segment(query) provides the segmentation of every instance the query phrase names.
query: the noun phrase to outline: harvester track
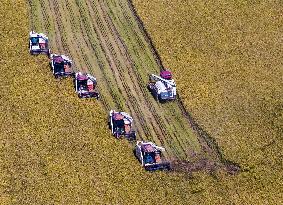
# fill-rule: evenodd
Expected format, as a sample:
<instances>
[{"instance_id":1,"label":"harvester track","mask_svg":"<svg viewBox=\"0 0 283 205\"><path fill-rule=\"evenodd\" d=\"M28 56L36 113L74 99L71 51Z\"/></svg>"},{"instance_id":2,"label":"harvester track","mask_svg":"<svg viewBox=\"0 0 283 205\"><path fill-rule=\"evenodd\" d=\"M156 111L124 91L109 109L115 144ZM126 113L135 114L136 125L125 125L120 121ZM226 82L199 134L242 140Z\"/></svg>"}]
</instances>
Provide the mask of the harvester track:
<instances>
[{"instance_id":1,"label":"harvester track","mask_svg":"<svg viewBox=\"0 0 283 205\"><path fill-rule=\"evenodd\" d=\"M145 31L132 6L130 1L124 0L118 1L89 1L67 0L60 1L56 0L43 0L37 7L38 12L31 12L31 26L34 30L46 33L53 38L50 39L52 50L56 53L63 53L70 56L75 63L74 71L83 70L91 73L98 78L98 88L101 94L101 101L107 113L110 109L123 110L130 113L133 117L135 121L135 130L137 131L139 139L155 141L154 142L167 148L166 156L171 159L186 160L190 159L190 153L202 153L203 142L199 140L198 135L192 128L186 117L186 113L181 103L177 102L172 102L165 104L160 104L156 102L147 89L148 74L157 73L164 68L160 59ZM216 161L220 158L212 153L211 158ZM30 5L36 1L30 0ZM45 22L35 22L41 20Z\"/></svg>"}]
</instances>

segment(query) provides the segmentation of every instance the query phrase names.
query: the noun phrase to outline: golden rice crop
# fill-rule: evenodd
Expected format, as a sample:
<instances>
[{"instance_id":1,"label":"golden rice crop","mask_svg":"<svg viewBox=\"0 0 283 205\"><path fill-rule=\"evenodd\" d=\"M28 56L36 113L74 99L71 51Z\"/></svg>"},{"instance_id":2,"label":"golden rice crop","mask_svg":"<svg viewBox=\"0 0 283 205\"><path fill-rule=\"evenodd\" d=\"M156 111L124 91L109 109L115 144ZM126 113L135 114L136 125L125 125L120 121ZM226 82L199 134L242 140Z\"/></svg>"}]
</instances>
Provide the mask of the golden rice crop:
<instances>
[{"instance_id":1,"label":"golden rice crop","mask_svg":"<svg viewBox=\"0 0 283 205\"><path fill-rule=\"evenodd\" d=\"M43 56L29 56L27 47L28 27L28 18L26 1L21 0L15 1L2 0L0 4L0 34L1 45L0 49L1 61L0 85L1 89L0 108L1 131L0 140L0 204L140 204L145 203L162 204L248 204L269 202L274 204L282 202L278 196L282 191L276 181L280 182L280 175L275 176L276 170L266 169L265 166L242 173L238 176L227 177L225 173L217 173L214 178L201 173L197 173L187 178L185 174L169 173L146 173L139 165L132 155L131 146L124 141L115 141L110 135L105 123L106 115L102 110L99 103L91 100L81 101L74 93L71 80L58 81L54 79L49 69L47 58ZM272 165L272 161L264 161L268 164Z\"/></svg>"}]
</instances>

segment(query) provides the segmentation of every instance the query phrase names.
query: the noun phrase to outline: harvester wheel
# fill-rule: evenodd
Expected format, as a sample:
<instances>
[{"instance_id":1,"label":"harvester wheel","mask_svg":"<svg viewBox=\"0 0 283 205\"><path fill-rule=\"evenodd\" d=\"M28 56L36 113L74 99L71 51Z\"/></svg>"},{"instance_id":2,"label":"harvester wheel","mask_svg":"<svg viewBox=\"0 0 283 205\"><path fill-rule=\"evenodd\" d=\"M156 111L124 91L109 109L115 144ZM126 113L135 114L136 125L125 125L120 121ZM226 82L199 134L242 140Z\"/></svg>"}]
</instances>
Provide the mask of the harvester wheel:
<instances>
[{"instance_id":1,"label":"harvester wheel","mask_svg":"<svg viewBox=\"0 0 283 205\"><path fill-rule=\"evenodd\" d=\"M48 49L47 53L46 53L49 59L50 59L51 55L51 49Z\"/></svg>"},{"instance_id":2,"label":"harvester wheel","mask_svg":"<svg viewBox=\"0 0 283 205\"><path fill-rule=\"evenodd\" d=\"M152 91L150 82L147 86L148 89L151 93Z\"/></svg>"},{"instance_id":3,"label":"harvester wheel","mask_svg":"<svg viewBox=\"0 0 283 205\"><path fill-rule=\"evenodd\" d=\"M129 136L128 139L130 141L135 141L136 139L136 135L135 131L132 131Z\"/></svg>"},{"instance_id":4,"label":"harvester wheel","mask_svg":"<svg viewBox=\"0 0 283 205\"><path fill-rule=\"evenodd\" d=\"M111 123L109 119L108 121L108 128L111 129L112 129Z\"/></svg>"},{"instance_id":5,"label":"harvester wheel","mask_svg":"<svg viewBox=\"0 0 283 205\"><path fill-rule=\"evenodd\" d=\"M154 92L154 97L157 102L159 102L159 98L158 93Z\"/></svg>"},{"instance_id":6,"label":"harvester wheel","mask_svg":"<svg viewBox=\"0 0 283 205\"><path fill-rule=\"evenodd\" d=\"M120 139L121 137L117 131L115 134L114 134L117 139Z\"/></svg>"}]
</instances>

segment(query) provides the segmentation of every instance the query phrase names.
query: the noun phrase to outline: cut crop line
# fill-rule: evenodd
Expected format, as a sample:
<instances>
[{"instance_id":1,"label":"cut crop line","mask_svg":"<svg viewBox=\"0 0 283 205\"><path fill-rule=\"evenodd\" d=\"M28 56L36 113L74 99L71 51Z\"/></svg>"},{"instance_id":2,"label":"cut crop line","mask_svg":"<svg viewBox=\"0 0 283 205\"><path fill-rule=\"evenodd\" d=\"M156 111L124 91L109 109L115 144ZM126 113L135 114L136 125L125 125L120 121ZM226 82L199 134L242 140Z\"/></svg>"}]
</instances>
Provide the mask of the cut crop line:
<instances>
[{"instance_id":1,"label":"cut crop line","mask_svg":"<svg viewBox=\"0 0 283 205\"><path fill-rule=\"evenodd\" d=\"M174 131L171 135L172 136L167 137L169 138L173 136L176 136ZM142 88L145 87L144 84L140 84L141 89ZM143 83L142 80L139 80L139 83ZM155 111L155 110L151 112L153 113L158 113ZM179 146L181 147L181 143L179 141ZM153 108L153 106L150 106L150 108ZM159 118L159 123L161 121ZM184 148L181 148L183 150L184 152ZM167 130L165 128L162 129ZM147 94L142 93L145 95ZM126 27L128 26L123 26ZM172 141L171 139L170 141ZM148 98L148 95L147 96ZM176 147L176 144L175 145Z\"/></svg>"}]
</instances>

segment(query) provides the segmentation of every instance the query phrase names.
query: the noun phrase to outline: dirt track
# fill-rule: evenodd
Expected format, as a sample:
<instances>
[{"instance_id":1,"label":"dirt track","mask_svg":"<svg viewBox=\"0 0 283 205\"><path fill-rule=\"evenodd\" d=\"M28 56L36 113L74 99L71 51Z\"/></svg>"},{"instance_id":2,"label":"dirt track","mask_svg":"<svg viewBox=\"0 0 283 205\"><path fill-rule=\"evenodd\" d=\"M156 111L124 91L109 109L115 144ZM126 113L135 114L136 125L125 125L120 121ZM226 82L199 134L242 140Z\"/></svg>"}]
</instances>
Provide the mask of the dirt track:
<instances>
[{"instance_id":1,"label":"dirt track","mask_svg":"<svg viewBox=\"0 0 283 205\"><path fill-rule=\"evenodd\" d=\"M81 70L88 71L98 78L98 88L101 95L101 101L107 113L110 109L123 110L128 112L134 117L135 128L139 139L152 140L158 144L166 147L167 153L167 157L171 159L190 159L197 153L208 153L210 158L219 158L218 153L214 152L201 140L199 140L197 135L188 122L188 117L180 102L172 102L164 104L160 104L155 101L147 89L148 74L154 73L158 74L162 66L141 26L134 15L134 11L130 4L127 0L117 1L81 1L71 0L67 1L51 0L42 0L41 3L33 3L37 1L30 0L31 10L31 25L34 30L47 33L50 38L51 46L54 53L63 53L70 56L73 60L75 64L75 70Z\"/></svg>"}]
</instances>

